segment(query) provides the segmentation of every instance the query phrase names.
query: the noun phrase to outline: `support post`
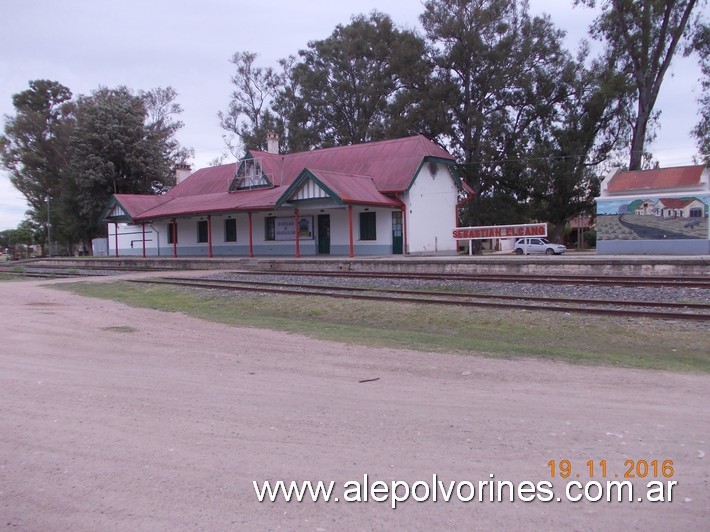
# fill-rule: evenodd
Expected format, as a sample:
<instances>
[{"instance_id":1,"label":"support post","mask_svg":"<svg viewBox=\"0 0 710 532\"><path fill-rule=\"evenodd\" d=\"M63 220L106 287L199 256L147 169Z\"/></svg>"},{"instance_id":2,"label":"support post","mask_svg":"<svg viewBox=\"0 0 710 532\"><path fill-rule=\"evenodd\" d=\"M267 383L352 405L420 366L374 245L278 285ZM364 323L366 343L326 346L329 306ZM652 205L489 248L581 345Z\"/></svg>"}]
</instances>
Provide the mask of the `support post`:
<instances>
[{"instance_id":1,"label":"support post","mask_svg":"<svg viewBox=\"0 0 710 532\"><path fill-rule=\"evenodd\" d=\"M118 223L114 223L115 237L115 257L119 257L118 242Z\"/></svg>"},{"instance_id":2,"label":"support post","mask_svg":"<svg viewBox=\"0 0 710 532\"><path fill-rule=\"evenodd\" d=\"M298 258L300 257L300 243L299 226L298 228L299 222L299 213L297 207L295 210L295 257Z\"/></svg>"},{"instance_id":3,"label":"support post","mask_svg":"<svg viewBox=\"0 0 710 532\"><path fill-rule=\"evenodd\" d=\"M353 220L352 205L348 205L348 219L349 241L349 256L354 258L354 249L353 226Z\"/></svg>"},{"instance_id":4,"label":"support post","mask_svg":"<svg viewBox=\"0 0 710 532\"><path fill-rule=\"evenodd\" d=\"M403 252L405 255L409 254L408 243L408 225L407 218L406 205L402 207L403 220L404 248Z\"/></svg>"},{"instance_id":5,"label":"support post","mask_svg":"<svg viewBox=\"0 0 710 532\"><path fill-rule=\"evenodd\" d=\"M145 229L145 222L142 222L142 257L145 258L146 256L146 248Z\"/></svg>"},{"instance_id":6,"label":"support post","mask_svg":"<svg viewBox=\"0 0 710 532\"><path fill-rule=\"evenodd\" d=\"M207 215L208 227L208 257L211 258L213 257L212 240L212 224L211 215Z\"/></svg>"},{"instance_id":7,"label":"support post","mask_svg":"<svg viewBox=\"0 0 710 532\"><path fill-rule=\"evenodd\" d=\"M249 240L249 257L253 257L254 256L253 251L253 231L252 212L248 212L248 218Z\"/></svg>"},{"instance_id":8,"label":"support post","mask_svg":"<svg viewBox=\"0 0 710 532\"><path fill-rule=\"evenodd\" d=\"M172 218L172 228L173 250L173 258L177 258L177 227L176 218Z\"/></svg>"}]
</instances>

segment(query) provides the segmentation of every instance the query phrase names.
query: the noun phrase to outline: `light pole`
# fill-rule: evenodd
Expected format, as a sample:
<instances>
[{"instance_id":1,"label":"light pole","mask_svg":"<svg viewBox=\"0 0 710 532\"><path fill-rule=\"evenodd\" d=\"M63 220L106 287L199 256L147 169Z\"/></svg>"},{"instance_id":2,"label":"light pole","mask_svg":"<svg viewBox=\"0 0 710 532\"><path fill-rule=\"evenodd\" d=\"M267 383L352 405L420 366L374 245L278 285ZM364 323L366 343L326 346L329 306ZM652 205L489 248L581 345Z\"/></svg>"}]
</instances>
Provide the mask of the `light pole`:
<instances>
[{"instance_id":1,"label":"light pole","mask_svg":"<svg viewBox=\"0 0 710 532\"><path fill-rule=\"evenodd\" d=\"M47 203L47 243L48 249L47 253L48 257L51 257L51 227L50 206L50 202L51 198L49 195L46 197Z\"/></svg>"}]
</instances>

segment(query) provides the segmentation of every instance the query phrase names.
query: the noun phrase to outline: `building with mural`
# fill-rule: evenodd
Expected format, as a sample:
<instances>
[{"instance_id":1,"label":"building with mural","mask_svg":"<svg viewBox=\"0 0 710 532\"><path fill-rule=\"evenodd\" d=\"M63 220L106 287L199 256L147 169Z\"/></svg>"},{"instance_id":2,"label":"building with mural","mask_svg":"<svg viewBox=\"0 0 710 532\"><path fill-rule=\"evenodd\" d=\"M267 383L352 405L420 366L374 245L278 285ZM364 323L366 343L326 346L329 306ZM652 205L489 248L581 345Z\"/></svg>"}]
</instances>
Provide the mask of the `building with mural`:
<instances>
[{"instance_id":1,"label":"building with mural","mask_svg":"<svg viewBox=\"0 0 710 532\"><path fill-rule=\"evenodd\" d=\"M636 171L613 170L603 180L600 195L597 199L597 253L602 254L653 254L710 255L710 224L708 216L710 201L710 169L700 165Z\"/></svg>"}]
</instances>

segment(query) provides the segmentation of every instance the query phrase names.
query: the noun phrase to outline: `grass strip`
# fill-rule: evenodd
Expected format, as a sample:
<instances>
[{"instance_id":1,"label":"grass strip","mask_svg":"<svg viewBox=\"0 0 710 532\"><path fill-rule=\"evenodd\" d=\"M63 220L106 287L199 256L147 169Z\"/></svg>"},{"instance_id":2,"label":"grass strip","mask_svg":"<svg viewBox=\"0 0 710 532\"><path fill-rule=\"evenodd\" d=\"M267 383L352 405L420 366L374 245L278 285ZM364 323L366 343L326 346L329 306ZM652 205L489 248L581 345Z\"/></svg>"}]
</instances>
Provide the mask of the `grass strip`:
<instances>
[{"instance_id":1,"label":"grass strip","mask_svg":"<svg viewBox=\"0 0 710 532\"><path fill-rule=\"evenodd\" d=\"M625 318L536 311L481 309L408 303L384 302L235 292L177 287L136 285L124 282L106 283L78 283L54 285L81 295L119 301L134 307L184 313L198 318L231 325L265 328L302 334L315 338L362 345L508 358L535 357L581 364L629 367L695 373L710 373L710 351L707 340L709 327L705 324L642 318Z\"/></svg>"}]
</instances>

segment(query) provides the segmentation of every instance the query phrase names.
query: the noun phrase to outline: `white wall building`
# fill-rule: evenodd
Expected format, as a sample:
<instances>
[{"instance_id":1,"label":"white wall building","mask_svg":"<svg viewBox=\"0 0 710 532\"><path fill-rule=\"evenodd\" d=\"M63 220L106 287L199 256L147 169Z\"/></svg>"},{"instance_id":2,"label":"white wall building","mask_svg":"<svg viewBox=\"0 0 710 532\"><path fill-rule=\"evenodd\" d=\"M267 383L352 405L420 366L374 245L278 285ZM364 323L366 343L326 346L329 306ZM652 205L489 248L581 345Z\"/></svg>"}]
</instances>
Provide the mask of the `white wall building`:
<instances>
[{"instance_id":1,"label":"white wall building","mask_svg":"<svg viewBox=\"0 0 710 532\"><path fill-rule=\"evenodd\" d=\"M473 192L457 173L454 159L444 149L422 136L288 154L250 151L245 159L237 163L202 169L181 180L172 190L160 196L116 194L105 208L101 221L108 224L108 248L110 256L200 256L323 255L456 254L456 243L450 230L457 225L457 201ZM275 151L274 139L270 139L270 148Z\"/></svg>"}]
</instances>

